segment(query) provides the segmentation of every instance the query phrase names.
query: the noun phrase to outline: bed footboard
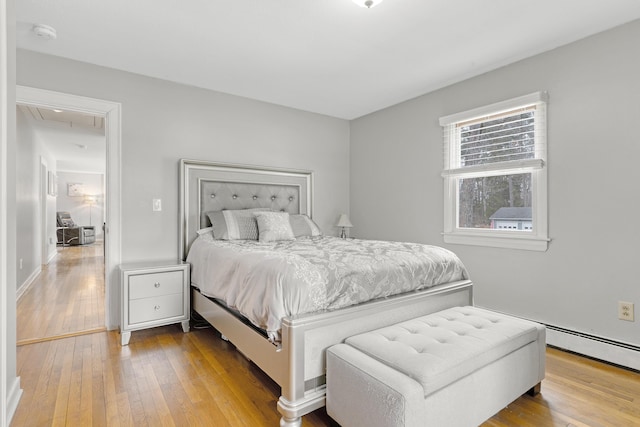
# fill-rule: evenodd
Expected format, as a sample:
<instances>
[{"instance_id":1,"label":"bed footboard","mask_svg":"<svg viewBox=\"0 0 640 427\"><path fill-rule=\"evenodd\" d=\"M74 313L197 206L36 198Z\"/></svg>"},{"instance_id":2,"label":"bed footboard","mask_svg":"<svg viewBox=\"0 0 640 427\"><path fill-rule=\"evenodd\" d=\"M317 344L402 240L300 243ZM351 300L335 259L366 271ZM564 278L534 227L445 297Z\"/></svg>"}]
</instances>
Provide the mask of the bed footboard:
<instances>
[{"instance_id":1,"label":"bed footboard","mask_svg":"<svg viewBox=\"0 0 640 427\"><path fill-rule=\"evenodd\" d=\"M289 354L290 365L286 372L287 377L285 382L281 384L282 390L278 404L278 408L283 417L281 425L296 426L297 420L303 415L324 406L325 400L326 349L336 344L344 341L347 337L455 306L473 304L472 283L467 280L438 286L419 292L413 292L331 312L305 315L283 320L282 335L282 351Z\"/></svg>"}]
</instances>

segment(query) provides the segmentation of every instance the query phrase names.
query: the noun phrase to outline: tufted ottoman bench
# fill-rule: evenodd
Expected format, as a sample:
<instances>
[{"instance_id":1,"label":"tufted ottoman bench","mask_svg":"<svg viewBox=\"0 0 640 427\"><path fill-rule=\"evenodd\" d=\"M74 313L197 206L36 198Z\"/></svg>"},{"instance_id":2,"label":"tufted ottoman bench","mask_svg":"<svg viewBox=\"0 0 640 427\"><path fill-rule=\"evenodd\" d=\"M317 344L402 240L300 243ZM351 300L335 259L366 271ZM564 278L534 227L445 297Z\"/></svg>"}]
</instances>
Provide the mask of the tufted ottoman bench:
<instances>
[{"instance_id":1,"label":"tufted ottoman bench","mask_svg":"<svg viewBox=\"0 0 640 427\"><path fill-rule=\"evenodd\" d=\"M360 426L433 426L437 427L478 426L527 391L531 394L539 392L545 369L545 330L542 325L474 307L457 307L351 337L327 350L327 413L343 427Z\"/></svg>"}]
</instances>

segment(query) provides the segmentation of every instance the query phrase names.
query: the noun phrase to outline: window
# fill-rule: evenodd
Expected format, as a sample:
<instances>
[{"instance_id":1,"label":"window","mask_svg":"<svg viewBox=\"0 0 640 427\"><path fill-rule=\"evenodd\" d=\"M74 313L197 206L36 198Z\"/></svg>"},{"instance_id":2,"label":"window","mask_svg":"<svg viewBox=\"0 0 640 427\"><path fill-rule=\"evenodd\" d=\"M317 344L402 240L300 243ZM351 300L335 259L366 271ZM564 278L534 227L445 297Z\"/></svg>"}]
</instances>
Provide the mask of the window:
<instances>
[{"instance_id":1,"label":"window","mask_svg":"<svg viewBox=\"0 0 640 427\"><path fill-rule=\"evenodd\" d=\"M546 115L546 93L539 92L484 107L440 118L440 124L444 129L444 201L445 211L444 242L545 251L548 243L547 226Z\"/></svg>"}]
</instances>

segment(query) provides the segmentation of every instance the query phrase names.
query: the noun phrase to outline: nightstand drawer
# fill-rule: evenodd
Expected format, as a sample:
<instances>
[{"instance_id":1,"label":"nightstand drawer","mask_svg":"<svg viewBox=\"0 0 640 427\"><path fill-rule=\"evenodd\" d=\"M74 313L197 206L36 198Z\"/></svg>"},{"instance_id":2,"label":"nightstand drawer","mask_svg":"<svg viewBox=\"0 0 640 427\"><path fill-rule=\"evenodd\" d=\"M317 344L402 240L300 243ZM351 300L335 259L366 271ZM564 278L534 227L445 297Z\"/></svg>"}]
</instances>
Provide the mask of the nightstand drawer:
<instances>
[{"instance_id":1,"label":"nightstand drawer","mask_svg":"<svg viewBox=\"0 0 640 427\"><path fill-rule=\"evenodd\" d=\"M131 275L129 278L129 299L133 300L141 298L154 297L164 295L174 294L183 292L184 282L184 273L182 269L177 271L171 271L155 273Z\"/></svg>"},{"instance_id":2,"label":"nightstand drawer","mask_svg":"<svg viewBox=\"0 0 640 427\"><path fill-rule=\"evenodd\" d=\"M183 293L177 293L179 294L157 296L157 297L137 299L129 302L129 323L132 325L139 323L180 316L184 315Z\"/></svg>"}]
</instances>

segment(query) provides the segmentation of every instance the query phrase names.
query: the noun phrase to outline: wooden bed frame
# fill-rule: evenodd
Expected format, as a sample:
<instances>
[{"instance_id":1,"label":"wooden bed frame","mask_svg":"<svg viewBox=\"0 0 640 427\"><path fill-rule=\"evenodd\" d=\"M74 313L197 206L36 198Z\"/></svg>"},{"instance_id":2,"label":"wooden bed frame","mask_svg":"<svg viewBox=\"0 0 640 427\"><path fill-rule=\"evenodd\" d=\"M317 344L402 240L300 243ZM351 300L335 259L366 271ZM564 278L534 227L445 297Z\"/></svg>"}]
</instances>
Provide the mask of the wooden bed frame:
<instances>
[{"instance_id":1,"label":"wooden bed frame","mask_svg":"<svg viewBox=\"0 0 640 427\"><path fill-rule=\"evenodd\" d=\"M203 295L192 287L192 309L203 317L281 387L278 409L282 416L280 425L284 427L300 427L302 416L324 406L325 402L325 349L341 342L347 337L455 306L473 305L473 285L468 279L433 287L426 290L407 293L337 310L303 315L283 319L280 345L273 344L260 332L219 303ZM305 213L312 217L312 201L313 175L311 171L291 170L207 162L182 159L180 163L180 256L184 260L197 230L208 225L205 212L213 210L269 207L293 213Z\"/></svg>"}]
</instances>

